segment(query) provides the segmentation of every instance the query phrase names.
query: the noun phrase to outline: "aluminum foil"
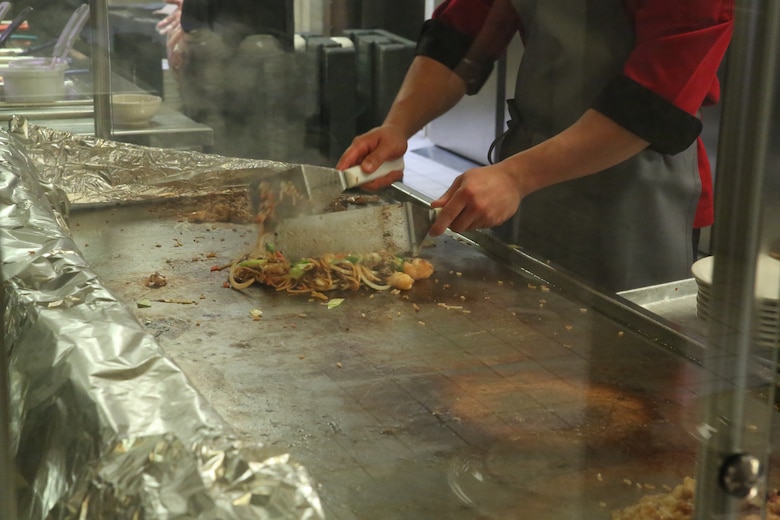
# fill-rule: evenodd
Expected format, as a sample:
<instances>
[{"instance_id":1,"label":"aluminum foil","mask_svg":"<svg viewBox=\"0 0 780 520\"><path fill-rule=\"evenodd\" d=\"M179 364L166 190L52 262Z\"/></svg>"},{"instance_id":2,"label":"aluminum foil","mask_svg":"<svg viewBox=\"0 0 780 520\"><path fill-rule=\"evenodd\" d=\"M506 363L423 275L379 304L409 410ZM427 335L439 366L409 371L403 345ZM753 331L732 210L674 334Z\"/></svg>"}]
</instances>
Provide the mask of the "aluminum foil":
<instances>
[{"instance_id":1,"label":"aluminum foil","mask_svg":"<svg viewBox=\"0 0 780 520\"><path fill-rule=\"evenodd\" d=\"M43 181L54 184L66 192L70 203L84 205L112 202L131 202L151 199L193 196L205 193L217 193L246 188L249 173L256 175L271 174L289 168L289 164L272 161L234 158L202 153L145 147L91 137L85 137L32 125L25 118L13 117L9 122L9 130L15 145L24 150L30 162L34 165Z\"/></svg>"},{"instance_id":2,"label":"aluminum foil","mask_svg":"<svg viewBox=\"0 0 780 520\"><path fill-rule=\"evenodd\" d=\"M315 519L324 517L316 489L307 471L288 454L259 445L244 445L124 305L105 288L77 249L65 225L70 193L82 194L92 202L149 197L162 179L176 177L175 191L201 189L201 181L189 181L195 177L212 178L218 172L260 167L277 168L279 164L152 149L76 137L31 126L25 121L14 117L7 132L0 131L0 245L2 249L6 337L3 345L8 351L11 400L11 431L21 519L77 518L88 519L192 518L197 519Z\"/></svg>"}]
</instances>

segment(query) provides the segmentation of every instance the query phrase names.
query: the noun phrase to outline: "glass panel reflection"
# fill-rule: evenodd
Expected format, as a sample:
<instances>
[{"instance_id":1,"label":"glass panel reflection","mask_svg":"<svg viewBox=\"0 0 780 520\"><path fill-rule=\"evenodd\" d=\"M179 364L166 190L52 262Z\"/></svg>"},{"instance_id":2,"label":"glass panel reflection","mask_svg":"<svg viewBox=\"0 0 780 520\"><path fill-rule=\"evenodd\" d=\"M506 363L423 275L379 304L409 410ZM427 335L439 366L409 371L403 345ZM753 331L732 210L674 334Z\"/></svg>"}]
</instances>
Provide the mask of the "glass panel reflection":
<instances>
[{"instance_id":1,"label":"glass panel reflection","mask_svg":"<svg viewBox=\"0 0 780 520\"><path fill-rule=\"evenodd\" d=\"M69 307L102 313L100 303L44 297L29 287L45 276L21 268L71 253L94 273L195 386L245 443L265 445L285 467L289 456L312 474L326 518L658 518L720 518L759 513L767 501L774 508L778 478L772 446L780 311L780 186L776 169L778 107L772 101L776 44L755 45L759 35L771 41L778 10L764 2L739 2L743 18L764 28L731 47L729 84L722 62L733 29L729 2L700 1L684 16L668 2L459 1L174 1L158 3L130 1L56 2L28 11L0 50L4 74L0 119L9 125L9 179L43 179L44 189L63 190L73 204L53 232L74 243L51 250L29 238L23 212L47 198L24 199L9 180L3 258L12 258L13 297L30 292L54 318L39 344L57 362L26 364L25 349L10 350L12 370L41 369L34 381L67 381L50 392L16 392L14 398L65 393L93 377L107 388L136 389L127 379L109 385L104 370L74 382L57 370L71 358L45 349L68 334ZM244 199L247 172L309 163L333 168L362 162L380 140L405 161L404 180L371 195L428 206L452 185L469 187L446 224L458 231L427 239L421 255L434 265L434 275L405 292L370 289L293 295L257 284L242 291L230 289L229 268L257 245L258 228L252 219L211 218L225 189ZM56 41L81 5L93 8L56 78L57 93L11 93L12 64L25 58L54 59ZM52 452L27 435L17 454L25 508L86 508L67 493L36 502L28 490L69 488L35 481ZM546 177L521 194L506 180L506 165ZM716 228L710 229L709 164L716 170ZM124 200L80 200L87 177L102 196L125 194ZM162 395L137 409L164 409L173 397ZM177 192L194 178L204 193ZM148 287L149 273L159 274L165 285ZM313 493L307 514L315 515L320 504ZM265 498L235 498L236 508ZM501 218L479 220L498 207ZM199 498L180 507L204 508ZM5 14L7 27L21 4ZM721 84L729 104L718 105ZM212 464L220 457L199 451ZM421 98L409 92L429 88Z\"/></svg>"}]
</instances>

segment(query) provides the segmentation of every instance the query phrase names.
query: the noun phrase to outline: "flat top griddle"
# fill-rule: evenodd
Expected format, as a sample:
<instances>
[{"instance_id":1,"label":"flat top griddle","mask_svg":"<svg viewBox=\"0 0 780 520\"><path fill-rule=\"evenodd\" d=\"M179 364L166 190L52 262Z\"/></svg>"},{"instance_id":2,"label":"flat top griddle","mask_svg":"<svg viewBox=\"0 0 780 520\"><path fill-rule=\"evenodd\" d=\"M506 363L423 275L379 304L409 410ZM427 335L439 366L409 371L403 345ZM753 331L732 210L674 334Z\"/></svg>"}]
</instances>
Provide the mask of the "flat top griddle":
<instances>
[{"instance_id":1,"label":"flat top griddle","mask_svg":"<svg viewBox=\"0 0 780 520\"><path fill-rule=\"evenodd\" d=\"M227 272L210 270L248 252L257 240L253 225L215 222L190 223L187 214L203 207L201 200L146 204L75 210L69 224L86 259L111 291L129 306L207 399L244 438L283 447L317 480L327 519L609 518L609 511L634 504L645 494L665 492L693 474L698 444L693 433L708 379L702 368L656 346L595 311L510 270L456 237L441 237L424 246L421 256L434 263L436 274L401 294L368 290L333 294L346 300L333 309L310 299L255 286L240 292L223 287ZM153 290L144 284L155 271L166 277L167 285Z\"/></svg>"}]
</instances>

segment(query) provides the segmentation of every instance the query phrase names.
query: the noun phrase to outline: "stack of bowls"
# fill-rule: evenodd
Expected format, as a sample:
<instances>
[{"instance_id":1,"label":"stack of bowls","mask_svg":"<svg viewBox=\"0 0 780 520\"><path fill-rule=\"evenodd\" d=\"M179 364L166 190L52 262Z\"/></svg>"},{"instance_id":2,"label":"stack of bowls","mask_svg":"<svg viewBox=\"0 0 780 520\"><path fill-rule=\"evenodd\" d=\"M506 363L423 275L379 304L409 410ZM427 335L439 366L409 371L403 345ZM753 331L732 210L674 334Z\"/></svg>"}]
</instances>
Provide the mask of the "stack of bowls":
<instances>
[{"instance_id":1,"label":"stack of bowls","mask_svg":"<svg viewBox=\"0 0 780 520\"><path fill-rule=\"evenodd\" d=\"M780 347L780 262L770 257L760 257L757 265L755 293L756 297L756 310L758 314L757 328L755 332L755 341L759 346L768 347ZM712 285L714 257L709 256L697 261L692 265L692 272L698 286L697 301L697 315L706 321L710 320L712 305Z\"/></svg>"}]
</instances>

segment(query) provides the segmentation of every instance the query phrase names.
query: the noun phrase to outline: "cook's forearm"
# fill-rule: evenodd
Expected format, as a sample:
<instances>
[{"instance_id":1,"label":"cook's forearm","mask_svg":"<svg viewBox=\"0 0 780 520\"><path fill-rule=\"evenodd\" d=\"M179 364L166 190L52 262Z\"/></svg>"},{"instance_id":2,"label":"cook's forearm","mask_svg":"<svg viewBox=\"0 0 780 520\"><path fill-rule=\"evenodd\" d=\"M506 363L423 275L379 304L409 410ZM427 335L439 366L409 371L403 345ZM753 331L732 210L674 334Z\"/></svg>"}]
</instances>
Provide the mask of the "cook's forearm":
<instances>
[{"instance_id":1,"label":"cook's forearm","mask_svg":"<svg viewBox=\"0 0 780 520\"><path fill-rule=\"evenodd\" d=\"M457 104L465 93L465 84L454 72L437 61L423 56L417 56L413 61L406 75L403 83L384 121L384 125L391 125L400 129L409 138L419 131L427 124L444 113Z\"/></svg>"},{"instance_id":2,"label":"cook's forearm","mask_svg":"<svg viewBox=\"0 0 780 520\"><path fill-rule=\"evenodd\" d=\"M522 194L526 195L544 187L593 174L618 164L632 157L647 147L649 143L595 110L588 110L581 118L570 127L559 134L535 146L508 158L504 161L518 181Z\"/></svg>"}]
</instances>

